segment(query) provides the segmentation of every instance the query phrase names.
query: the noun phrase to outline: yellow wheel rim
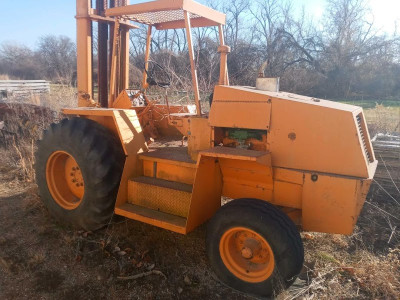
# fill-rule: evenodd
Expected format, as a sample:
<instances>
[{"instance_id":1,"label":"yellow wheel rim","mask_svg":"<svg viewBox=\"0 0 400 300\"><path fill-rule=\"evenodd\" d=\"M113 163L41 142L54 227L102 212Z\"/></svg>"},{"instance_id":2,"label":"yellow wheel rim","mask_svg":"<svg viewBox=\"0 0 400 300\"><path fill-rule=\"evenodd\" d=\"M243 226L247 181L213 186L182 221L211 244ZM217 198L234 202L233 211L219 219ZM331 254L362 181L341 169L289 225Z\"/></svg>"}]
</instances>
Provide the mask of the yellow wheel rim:
<instances>
[{"instance_id":1,"label":"yellow wheel rim","mask_svg":"<svg viewBox=\"0 0 400 300\"><path fill-rule=\"evenodd\" d=\"M62 151L55 151L48 159L46 167L46 178L49 190L56 203L65 209L72 210L78 207L82 200L84 193L84 180L79 166L73 156L66 152Z\"/></svg>"},{"instance_id":2,"label":"yellow wheel rim","mask_svg":"<svg viewBox=\"0 0 400 300\"><path fill-rule=\"evenodd\" d=\"M226 231L221 238L219 246L220 254L224 264L231 273L240 279L247 282L256 283L264 281L270 277L274 270L275 264L273 251L268 242L260 235L256 232L250 229L242 227L235 227Z\"/></svg>"}]
</instances>

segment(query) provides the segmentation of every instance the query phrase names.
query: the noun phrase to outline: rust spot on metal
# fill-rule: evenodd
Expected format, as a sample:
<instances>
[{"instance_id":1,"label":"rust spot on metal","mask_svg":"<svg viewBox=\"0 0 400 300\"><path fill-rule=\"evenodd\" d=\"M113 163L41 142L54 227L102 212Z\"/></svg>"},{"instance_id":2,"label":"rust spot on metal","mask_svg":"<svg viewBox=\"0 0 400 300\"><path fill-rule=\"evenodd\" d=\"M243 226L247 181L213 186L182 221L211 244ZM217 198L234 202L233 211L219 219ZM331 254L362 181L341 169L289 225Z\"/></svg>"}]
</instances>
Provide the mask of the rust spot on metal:
<instances>
[{"instance_id":1,"label":"rust spot on metal","mask_svg":"<svg viewBox=\"0 0 400 300\"><path fill-rule=\"evenodd\" d=\"M292 132L288 134L288 138L293 141L296 139L296 133Z\"/></svg>"},{"instance_id":2,"label":"rust spot on metal","mask_svg":"<svg viewBox=\"0 0 400 300\"><path fill-rule=\"evenodd\" d=\"M83 92L79 92L79 96L83 99L86 100L90 100L91 97L90 94Z\"/></svg>"}]
</instances>

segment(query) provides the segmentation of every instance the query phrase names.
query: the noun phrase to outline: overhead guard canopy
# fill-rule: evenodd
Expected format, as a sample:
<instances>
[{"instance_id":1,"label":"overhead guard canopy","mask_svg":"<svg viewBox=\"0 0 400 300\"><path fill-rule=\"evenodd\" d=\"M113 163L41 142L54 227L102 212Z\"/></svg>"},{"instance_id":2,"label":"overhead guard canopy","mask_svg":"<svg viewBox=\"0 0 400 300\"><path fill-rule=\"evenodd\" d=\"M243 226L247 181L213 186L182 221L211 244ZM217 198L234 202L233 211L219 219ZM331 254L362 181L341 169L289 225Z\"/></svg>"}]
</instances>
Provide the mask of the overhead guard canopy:
<instances>
[{"instance_id":1,"label":"overhead guard canopy","mask_svg":"<svg viewBox=\"0 0 400 300\"><path fill-rule=\"evenodd\" d=\"M157 30L176 29L185 28L184 10L190 13L191 27L203 27L225 25L226 20L226 16L222 13L196 2L192 0L158 0L148 2L112 8L106 10L105 15L111 17L119 17L139 23L155 26Z\"/></svg>"}]
</instances>

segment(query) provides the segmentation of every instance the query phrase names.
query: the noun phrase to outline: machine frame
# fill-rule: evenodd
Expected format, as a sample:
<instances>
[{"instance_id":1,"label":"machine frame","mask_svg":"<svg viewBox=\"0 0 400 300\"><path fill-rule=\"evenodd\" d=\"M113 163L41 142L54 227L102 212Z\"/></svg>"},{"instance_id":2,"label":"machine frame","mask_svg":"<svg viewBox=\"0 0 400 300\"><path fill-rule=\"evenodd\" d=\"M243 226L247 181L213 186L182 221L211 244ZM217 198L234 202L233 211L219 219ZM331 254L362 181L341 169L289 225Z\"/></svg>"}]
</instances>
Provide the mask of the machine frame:
<instances>
[{"instance_id":1,"label":"machine frame","mask_svg":"<svg viewBox=\"0 0 400 300\"><path fill-rule=\"evenodd\" d=\"M230 50L224 40L225 15L192 0L162 0L130 5L128 0L96 0L96 9L92 8L90 0L77 0L78 107L62 110L70 119L53 126L45 133L37 154L37 179L43 200L53 215L89 230L97 229L110 219L113 213L185 235L210 219L207 231L207 254L216 273L224 282L242 291L259 295L270 295L293 282L303 266L304 251L298 228L308 231L345 234L352 233L365 200L377 166L363 111L360 107L268 89L279 81L273 80L257 87L230 86L226 59ZM163 30L184 28L187 40L196 113L186 105L162 104L150 99L146 91L155 81L148 77L153 29ZM219 79L215 86L209 114L202 112L192 34L192 27L217 26L219 39L220 67ZM133 22L148 25L142 87L129 90L129 30L138 28ZM92 22L98 22L98 99L94 99L92 71ZM161 142L173 138L175 146L167 147ZM284 280L284 286L276 285L277 280ZM221 206L222 196L228 204Z\"/></svg>"}]
</instances>

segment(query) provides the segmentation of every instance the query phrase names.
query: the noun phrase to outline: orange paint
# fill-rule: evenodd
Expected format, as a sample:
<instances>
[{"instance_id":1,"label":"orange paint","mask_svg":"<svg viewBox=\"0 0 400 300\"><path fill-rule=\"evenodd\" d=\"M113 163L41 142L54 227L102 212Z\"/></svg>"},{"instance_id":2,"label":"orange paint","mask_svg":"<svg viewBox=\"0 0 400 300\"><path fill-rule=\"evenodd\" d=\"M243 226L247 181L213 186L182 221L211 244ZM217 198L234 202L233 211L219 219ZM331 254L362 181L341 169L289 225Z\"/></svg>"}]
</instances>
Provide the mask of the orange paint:
<instances>
[{"instance_id":1,"label":"orange paint","mask_svg":"<svg viewBox=\"0 0 400 300\"><path fill-rule=\"evenodd\" d=\"M272 249L268 242L260 235L251 229L242 227L233 227L225 232L221 238L219 247L220 251L220 255L227 269L234 275L244 281L254 283L262 282L268 279L273 273L275 266L275 261Z\"/></svg>"},{"instance_id":2,"label":"orange paint","mask_svg":"<svg viewBox=\"0 0 400 300\"><path fill-rule=\"evenodd\" d=\"M49 190L53 198L57 203L59 205L65 209L70 210L77 208L80 204L84 195L84 180L80 170L80 168L73 156L66 152L62 151L55 151L49 158L46 167L46 179Z\"/></svg>"}]
</instances>

